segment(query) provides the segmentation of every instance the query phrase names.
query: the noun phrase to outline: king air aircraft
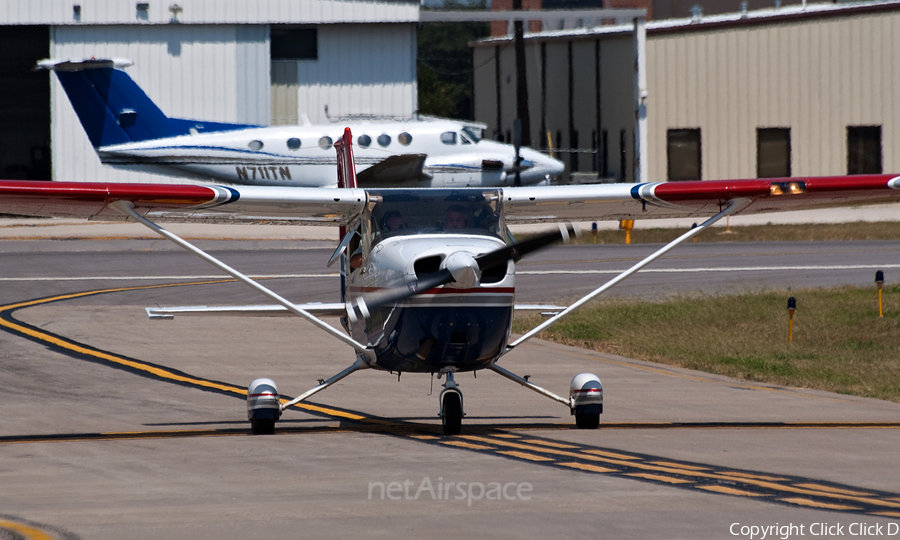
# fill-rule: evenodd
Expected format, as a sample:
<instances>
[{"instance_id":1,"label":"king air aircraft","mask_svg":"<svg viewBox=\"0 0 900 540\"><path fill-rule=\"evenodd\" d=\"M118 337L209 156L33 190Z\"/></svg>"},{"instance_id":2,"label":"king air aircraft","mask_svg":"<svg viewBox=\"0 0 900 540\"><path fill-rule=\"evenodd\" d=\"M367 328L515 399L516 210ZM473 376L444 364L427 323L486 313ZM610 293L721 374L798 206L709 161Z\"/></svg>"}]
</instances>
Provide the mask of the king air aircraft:
<instances>
[{"instance_id":1,"label":"king air aircraft","mask_svg":"<svg viewBox=\"0 0 900 540\"><path fill-rule=\"evenodd\" d=\"M353 350L351 365L296 397L283 397L271 379L254 379L246 393L252 433L271 433L283 412L359 370L436 374L445 380L438 400L444 434L459 434L465 412L462 392L454 377L459 373L488 370L569 408L578 428L597 429L603 408L603 388L597 375L585 373L573 377L567 396L561 396L499 365L515 365L514 352L520 345L677 246L729 215L873 202L900 201L900 176L885 175L626 184L492 188L365 189L357 187L349 129L337 144L339 187L299 189L267 186L244 186L0 181L0 213L137 221L269 298L273 305L147 308L151 319L191 315L290 316L304 319ZM517 339L509 339L514 310L548 307L515 305L515 262L525 255L575 233L570 226L517 243L511 239L507 224L685 217L707 218L699 225L569 306L556 308L557 313ZM303 305L281 296L157 224L165 221L221 223L277 223L297 225L330 225L342 228L341 240L329 263L339 263L341 271L340 303ZM339 316L343 330L322 321L321 316Z\"/></svg>"},{"instance_id":2,"label":"king air aircraft","mask_svg":"<svg viewBox=\"0 0 900 540\"><path fill-rule=\"evenodd\" d=\"M42 60L37 67L55 71L101 162L118 168L229 184L310 187L334 187L337 181L333 142L343 135L339 124L265 127L168 118L121 68L133 65L128 59L87 59L83 60ZM481 139L482 126L447 120L350 124L356 136L358 180L363 187L474 187L548 184L565 170L563 163L531 149Z\"/></svg>"}]
</instances>

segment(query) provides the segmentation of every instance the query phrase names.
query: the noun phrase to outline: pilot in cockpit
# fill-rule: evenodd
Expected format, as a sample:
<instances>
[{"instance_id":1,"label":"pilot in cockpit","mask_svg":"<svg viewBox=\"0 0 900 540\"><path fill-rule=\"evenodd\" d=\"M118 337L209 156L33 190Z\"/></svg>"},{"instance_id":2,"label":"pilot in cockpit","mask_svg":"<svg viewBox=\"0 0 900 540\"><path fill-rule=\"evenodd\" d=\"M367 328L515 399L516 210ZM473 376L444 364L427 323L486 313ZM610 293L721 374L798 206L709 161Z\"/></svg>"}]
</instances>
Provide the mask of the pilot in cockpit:
<instances>
[{"instance_id":1,"label":"pilot in cockpit","mask_svg":"<svg viewBox=\"0 0 900 540\"><path fill-rule=\"evenodd\" d=\"M399 211L391 210L384 214L381 219L381 229L383 233L391 232L406 229L407 227L406 223Z\"/></svg>"}]
</instances>

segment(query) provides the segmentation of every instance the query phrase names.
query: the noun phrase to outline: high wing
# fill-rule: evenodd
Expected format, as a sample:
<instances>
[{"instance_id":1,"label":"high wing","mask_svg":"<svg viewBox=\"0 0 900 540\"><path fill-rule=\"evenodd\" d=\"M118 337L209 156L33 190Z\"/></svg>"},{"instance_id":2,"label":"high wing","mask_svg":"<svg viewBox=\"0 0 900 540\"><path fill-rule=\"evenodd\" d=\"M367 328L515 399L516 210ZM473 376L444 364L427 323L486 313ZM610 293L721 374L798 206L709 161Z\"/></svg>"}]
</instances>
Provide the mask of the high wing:
<instances>
[{"instance_id":1,"label":"high wing","mask_svg":"<svg viewBox=\"0 0 900 540\"><path fill-rule=\"evenodd\" d=\"M126 217L108 206L117 200L133 203L135 212L145 217L163 222L293 224L298 225L344 225L364 208L367 196L364 190L358 189L256 187L252 186L238 188L221 186L21 181L0 181L0 213L33 216L83 218L93 220L124 221Z\"/></svg>"},{"instance_id":2,"label":"high wing","mask_svg":"<svg viewBox=\"0 0 900 540\"><path fill-rule=\"evenodd\" d=\"M900 175L860 175L856 176L814 177L631 184L615 184L502 188L503 210L507 222L514 224L548 222L713 216L732 200L742 199L746 203L737 213L748 214L883 202L900 201ZM97 220L125 220L124 215L110 208L109 204L120 200L132 203L136 213L159 222L262 223L345 226L363 210L368 201L367 190L360 188L295 188L285 187L146 184L16 181L0 181L0 213L32 216L73 217Z\"/></svg>"},{"instance_id":3,"label":"high wing","mask_svg":"<svg viewBox=\"0 0 900 540\"><path fill-rule=\"evenodd\" d=\"M743 198L749 202L735 214L753 214L843 206L865 203L894 202L900 201L900 175L860 175L855 176L773 178L763 179L673 182L659 183L507 188L503 190L505 219L510 223L521 223L690 217L706 217L718 212L730 201Z\"/></svg>"}]
</instances>

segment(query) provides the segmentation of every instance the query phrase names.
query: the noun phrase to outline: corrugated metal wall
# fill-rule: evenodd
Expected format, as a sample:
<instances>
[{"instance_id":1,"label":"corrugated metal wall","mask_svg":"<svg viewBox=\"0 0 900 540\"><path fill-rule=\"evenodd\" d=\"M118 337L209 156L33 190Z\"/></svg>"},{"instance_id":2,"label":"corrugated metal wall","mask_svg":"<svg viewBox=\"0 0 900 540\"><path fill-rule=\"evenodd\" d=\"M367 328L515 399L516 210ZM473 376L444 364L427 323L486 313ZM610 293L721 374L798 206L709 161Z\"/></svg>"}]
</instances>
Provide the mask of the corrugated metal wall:
<instances>
[{"instance_id":1,"label":"corrugated metal wall","mask_svg":"<svg viewBox=\"0 0 900 540\"><path fill-rule=\"evenodd\" d=\"M858 14L716 30L657 35L649 34L647 44L649 159L650 181L666 180L666 131L672 128L701 128L702 143L702 179L752 178L756 176L756 131L757 127L791 128L791 169L793 176L847 174L847 125L882 125L883 171L897 171L900 146L900 106L893 106L896 90L900 85L900 39L895 34L900 25L900 13L888 11L874 14Z\"/></svg>"},{"instance_id":2,"label":"corrugated metal wall","mask_svg":"<svg viewBox=\"0 0 900 540\"><path fill-rule=\"evenodd\" d=\"M619 141L621 129L626 131L626 163L624 178L632 178L633 125L634 121L632 89L633 73L633 48L631 32L619 34L572 38L571 84L572 107L571 120L578 137L577 149L591 151L594 133L600 138L604 129L608 131L608 176L622 179ZM572 139L569 107L570 87L569 40L554 39L544 42L546 81L545 107L546 113L545 132L541 132L542 42L538 39L526 39L526 54L532 146L540 149L547 146L546 130L550 132L555 149L576 149ZM507 40L497 40L477 45L473 50L474 67L475 119L488 125L487 136L494 137L511 133L516 114L515 62L513 43ZM601 41L600 51L602 127L597 131L596 92L596 42ZM578 155L578 172L595 172L595 154L581 151ZM496 72L495 52L498 45L500 49L501 120L497 123ZM568 172L573 171L574 153L564 152L556 155L566 163ZM598 144L598 152L602 150L602 139Z\"/></svg>"},{"instance_id":3,"label":"corrugated metal wall","mask_svg":"<svg viewBox=\"0 0 900 540\"><path fill-rule=\"evenodd\" d=\"M167 116L267 125L270 119L270 89L268 31L267 26L202 26L166 25L162 26L126 26L54 27L51 32L51 55L56 58L71 58L112 56L132 59L136 65L125 69ZM54 180L127 181L165 181L164 177L122 171L102 166L84 132L59 82L53 77L52 96Z\"/></svg>"},{"instance_id":4,"label":"corrugated metal wall","mask_svg":"<svg viewBox=\"0 0 900 540\"><path fill-rule=\"evenodd\" d=\"M306 114L312 123L328 123L332 119L363 115L409 118L417 109L416 62L416 25L410 24L345 25L340 24L318 26L318 61L297 61L295 71L283 61L276 62L273 95L278 101L273 104L278 123L296 123L296 114ZM295 93L291 90L289 79L294 75L298 87ZM326 104L329 108L327 117L325 111ZM293 105L290 99L297 99Z\"/></svg>"}]
</instances>

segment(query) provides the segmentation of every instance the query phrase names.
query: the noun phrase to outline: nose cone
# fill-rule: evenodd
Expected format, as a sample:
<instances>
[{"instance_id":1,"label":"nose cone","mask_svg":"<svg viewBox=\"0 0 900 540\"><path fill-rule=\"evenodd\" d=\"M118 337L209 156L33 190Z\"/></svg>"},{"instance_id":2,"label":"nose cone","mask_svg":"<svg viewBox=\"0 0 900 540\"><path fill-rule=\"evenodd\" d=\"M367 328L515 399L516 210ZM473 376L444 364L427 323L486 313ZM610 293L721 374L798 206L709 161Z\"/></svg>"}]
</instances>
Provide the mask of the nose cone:
<instances>
[{"instance_id":1,"label":"nose cone","mask_svg":"<svg viewBox=\"0 0 900 540\"><path fill-rule=\"evenodd\" d=\"M526 185L537 184L543 182L549 183L557 178L565 169L564 163L530 148L522 148L519 153L523 159L532 162L533 166L521 172L522 185Z\"/></svg>"}]
</instances>

